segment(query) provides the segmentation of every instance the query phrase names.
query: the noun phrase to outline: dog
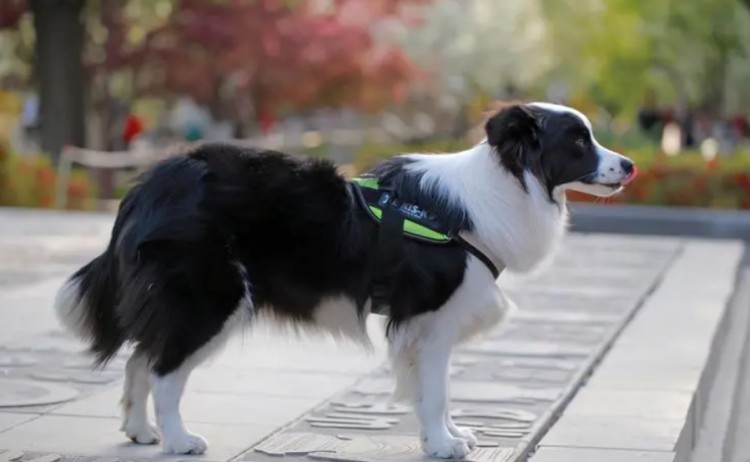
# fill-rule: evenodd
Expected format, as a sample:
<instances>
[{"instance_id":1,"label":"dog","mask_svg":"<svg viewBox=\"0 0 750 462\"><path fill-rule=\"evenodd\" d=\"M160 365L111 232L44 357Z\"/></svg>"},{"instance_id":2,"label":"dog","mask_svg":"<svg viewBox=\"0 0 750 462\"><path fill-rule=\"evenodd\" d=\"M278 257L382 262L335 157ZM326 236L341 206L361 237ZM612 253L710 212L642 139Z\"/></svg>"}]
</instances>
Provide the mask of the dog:
<instances>
[{"instance_id":1,"label":"dog","mask_svg":"<svg viewBox=\"0 0 750 462\"><path fill-rule=\"evenodd\" d=\"M297 329L310 329L369 345L364 321L375 311L373 284L380 277L383 247L399 241L390 251L385 290L376 295L387 306L379 313L386 316L389 357L396 380L395 398L412 401L421 426L421 444L426 455L443 458L464 458L477 443L470 430L457 427L449 415L448 373L451 348L501 323L514 306L495 282L500 270L529 271L550 258L567 229L566 189L602 196L615 195L636 175L633 161L598 144L588 119L575 109L548 103L517 103L504 108L488 118L484 127L486 138L466 151L448 154L406 154L382 162L366 174L402 202L427 211L450 239L440 245L396 236L381 240L387 223L377 223L357 201L351 184L326 160L302 159L276 152L209 143L156 164L144 174L121 202L107 249L72 275L59 290L55 302L57 315L66 328L88 342L96 365L104 365L127 343L134 347L126 366L122 431L137 444L162 444L165 453L199 454L207 450L206 440L186 430L178 407L191 370L224 343L236 326L267 318ZM157 427L149 422L146 402L153 393Z\"/></svg>"}]
</instances>

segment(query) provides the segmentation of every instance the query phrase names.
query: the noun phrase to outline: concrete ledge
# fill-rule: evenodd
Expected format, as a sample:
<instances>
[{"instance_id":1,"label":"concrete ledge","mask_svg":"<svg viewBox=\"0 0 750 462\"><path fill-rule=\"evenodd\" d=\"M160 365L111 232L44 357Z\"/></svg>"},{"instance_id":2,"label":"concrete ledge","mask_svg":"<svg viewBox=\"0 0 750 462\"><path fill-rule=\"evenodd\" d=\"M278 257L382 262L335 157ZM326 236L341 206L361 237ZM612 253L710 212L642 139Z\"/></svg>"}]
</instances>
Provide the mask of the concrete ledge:
<instances>
[{"instance_id":1,"label":"concrete ledge","mask_svg":"<svg viewBox=\"0 0 750 462\"><path fill-rule=\"evenodd\" d=\"M694 443L690 460L694 462L719 460L724 461L734 460L727 455L732 451L735 444L734 435L743 435L741 439L745 439L745 432L738 432L737 428L741 402L746 389L741 386L744 359L747 355L750 327L750 284L750 269L743 267L738 275L736 289L727 314L725 316L709 360L709 366L703 375L699 391L699 398L696 402L694 415L696 424Z\"/></svg>"},{"instance_id":2,"label":"concrete ledge","mask_svg":"<svg viewBox=\"0 0 750 462\"><path fill-rule=\"evenodd\" d=\"M614 461L625 460L664 461L687 461L694 446L697 429L706 406L709 383L717 363L715 343L722 341L728 327L727 313L743 251L743 244L736 241L687 240L683 250L661 282L614 344L599 366L540 442L531 462Z\"/></svg>"},{"instance_id":3,"label":"concrete ledge","mask_svg":"<svg viewBox=\"0 0 750 462\"><path fill-rule=\"evenodd\" d=\"M750 239L750 213L742 211L646 206L573 204L570 206L572 230L582 232L615 233L722 238Z\"/></svg>"},{"instance_id":4,"label":"concrete ledge","mask_svg":"<svg viewBox=\"0 0 750 462\"><path fill-rule=\"evenodd\" d=\"M533 460L536 462L631 462L635 461L640 462L671 462L674 457L674 453L670 452L649 452L625 450L589 449L549 448L542 448Z\"/></svg>"}]
</instances>

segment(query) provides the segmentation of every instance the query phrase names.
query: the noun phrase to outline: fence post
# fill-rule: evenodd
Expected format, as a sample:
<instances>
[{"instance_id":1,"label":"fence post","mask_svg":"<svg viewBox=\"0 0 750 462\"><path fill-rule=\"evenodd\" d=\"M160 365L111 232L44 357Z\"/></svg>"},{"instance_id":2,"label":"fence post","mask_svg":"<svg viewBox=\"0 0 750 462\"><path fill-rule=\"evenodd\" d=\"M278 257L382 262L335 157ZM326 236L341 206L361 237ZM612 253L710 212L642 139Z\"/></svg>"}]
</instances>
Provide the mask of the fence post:
<instances>
[{"instance_id":1,"label":"fence post","mask_svg":"<svg viewBox=\"0 0 750 462\"><path fill-rule=\"evenodd\" d=\"M65 146L62 151L59 160L57 180L56 203L56 207L60 209L65 209L67 205L67 192L72 164L72 160L69 154L70 153L69 146Z\"/></svg>"}]
</instances>

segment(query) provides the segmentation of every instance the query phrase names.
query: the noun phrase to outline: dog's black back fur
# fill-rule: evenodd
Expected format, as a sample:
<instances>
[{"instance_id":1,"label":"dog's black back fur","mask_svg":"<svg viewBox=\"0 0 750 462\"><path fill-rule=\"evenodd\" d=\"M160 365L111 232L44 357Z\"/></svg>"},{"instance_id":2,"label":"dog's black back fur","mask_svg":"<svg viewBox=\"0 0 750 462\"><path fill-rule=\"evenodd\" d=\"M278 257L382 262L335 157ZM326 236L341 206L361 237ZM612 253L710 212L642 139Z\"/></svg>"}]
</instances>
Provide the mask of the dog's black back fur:
<instances>
[{"instance_id":1,"label":"dog's black back fur","mask_svg":"<svg viewBox=\"0 0 750 462\"><path fill-rule=\"evenodd\" d=\"M72 276L79 285L79 296L86 305L84 325L92 340L91 348L100 364L110 359L124 342L132 342L152 361L155 372L166 375L218 334L249 292L251 304L244 304L252 313L272 310L274 316L301 323L312 322L315 308L327 297L344 296L354 300L361 314L370 293L377 227L353 201L346 183L329 162L318 160L301 160L275 152L207 144L190 153L165 160L145 174L122 202L107 251ZM415 315L440 308L463 280L468 254L458 244L432 245L408 240L397 269L399 276L391 298L390 328L395 328ZM471 225L467 217L454 220L456 227ZM403 179L396 189L406 190L415 186ZM394 166L380 170L393 174Z\"/></svg>"}]
</instances>

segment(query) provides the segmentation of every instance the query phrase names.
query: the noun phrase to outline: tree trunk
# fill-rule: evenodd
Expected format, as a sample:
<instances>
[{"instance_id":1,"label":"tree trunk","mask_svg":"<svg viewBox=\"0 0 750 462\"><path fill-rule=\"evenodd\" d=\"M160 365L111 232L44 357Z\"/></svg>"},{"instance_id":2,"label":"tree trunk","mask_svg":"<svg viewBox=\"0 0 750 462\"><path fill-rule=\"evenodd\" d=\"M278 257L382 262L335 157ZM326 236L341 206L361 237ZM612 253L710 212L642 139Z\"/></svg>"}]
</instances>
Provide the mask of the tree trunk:
<instances>
[{"instance_id":1,"label":"tree trunk","mask_svg":"<svg viewBox=\"0 0 750 462\"><path fill-rule=\"evenodd\" d=\"M50 154L56 162L63 147L68 144L83 146L85 137L84 90L85 77L82 56L84 33L83 10L86 0L29 0L34 19L34 26L36 34L35 51L35 62L36 80L39 86L41 130L43 150Z\"/></svg>"},{"instance_id":2,"label":"tree trunk","mask_svg":"<svg viewBox=\"0 0 750 462\"><path fill-rule=\"evenodd\" d=\"M713 117L721 117L723 114L726 90L726 85L729 63L729 51L724 47L718 47L715 58L709 60L705 68L705 73L704 94L702 100L702 107Z\"/></svg>"},{"instance_id":3,"label":"tree trunk","mask_svg":"<svg viewBox=\"0 0 750 462\"><path fill-rule=\"evenodd\" d=\"M119 112L117 102L110 93L109 83L111 76L111 67L105 59L105 64L97 72L99 81L103 136L104 142L104 149L108 151L127 150L123 139L119 136L121 127L114 125L121 123L126 115ZM116 56L121 49L123 41L123 33L122 24L117 19L122 9L122 5L115 0L102 0L100 4L100 23L109 31L104 45L105 52L107 57ZM112 199L115 195L115 181L114 172L108 169L98 170L99 188L99 196L104 199Z\"/></svg>"}]
</instances>

